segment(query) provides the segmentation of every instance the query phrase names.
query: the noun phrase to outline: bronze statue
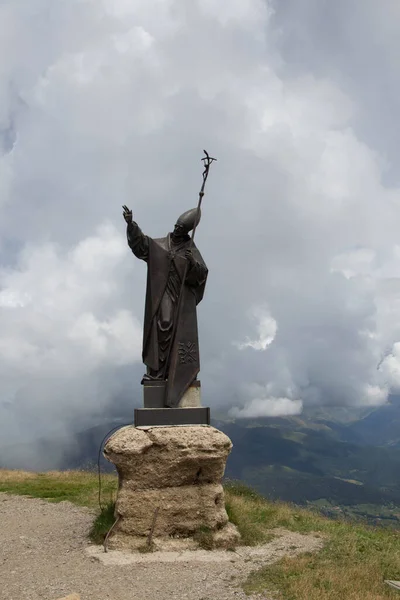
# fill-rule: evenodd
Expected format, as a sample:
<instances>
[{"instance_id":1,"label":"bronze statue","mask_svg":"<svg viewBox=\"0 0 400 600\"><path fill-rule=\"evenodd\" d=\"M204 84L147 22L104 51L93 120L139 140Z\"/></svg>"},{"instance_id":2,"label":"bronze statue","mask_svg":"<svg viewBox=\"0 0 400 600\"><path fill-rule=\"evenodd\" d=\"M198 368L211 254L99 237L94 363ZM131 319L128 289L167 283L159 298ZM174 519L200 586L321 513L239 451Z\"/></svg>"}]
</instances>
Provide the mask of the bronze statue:
<instances>
[{"instance_id":1,"label":"bronze statue","mask_svg":"<svg viewBox=\"0 0 400 600\"><path fill-rule=\"evenodd\" d=\"M200 384L196 381L200 368L199 343L197 328L197 315L196 308L203 297L207 279L208 269L200 253L194 243L194 237L201 215L200 209L210 166L215 159L205 151L203 178L197 207L183 213L176 222L173 232L162 238L155 239L143 234L138 224L133 220L132 212L127 206L123 206L123 215L127 225L127 234L128 244L134 255L147 263L147 284L143 334L142 359L148 370L142 380L145 392L144 397L145 409L135 409L135 421L144 424L182 424L189 415L178 411L174 413L177 417L166 416L164 409L157 413L153 412L145 414L146 410L163 407L176 408L188 388L192 385ZM209 409L200 408L196 414L191 410L191 419L197 418L199 423L209 423L210 418Z\"/></svg>"},{"instance_id":2,"label":"bronze statue","mask_svg":"<svg viewBox=\"0 0 400 600\"><path fill-rule=\"evenodd\" d=\"M142 357L147 369L144 379L157 379L168 381L168 406L176 406L184 393L196 378L200 369L196 307L203 297L208 271L204 260L188 234L197 224L199 218L197 209L190 210L181 215L175 225L173 232L162 238L155 239L143 234L137 223L133 220L131 211L124 205L124 218L127 223L127 238L129 246L136 257L146 262L148 266ZM169 377L173 369L173 382Z\"/></svg>"}]
</instances>

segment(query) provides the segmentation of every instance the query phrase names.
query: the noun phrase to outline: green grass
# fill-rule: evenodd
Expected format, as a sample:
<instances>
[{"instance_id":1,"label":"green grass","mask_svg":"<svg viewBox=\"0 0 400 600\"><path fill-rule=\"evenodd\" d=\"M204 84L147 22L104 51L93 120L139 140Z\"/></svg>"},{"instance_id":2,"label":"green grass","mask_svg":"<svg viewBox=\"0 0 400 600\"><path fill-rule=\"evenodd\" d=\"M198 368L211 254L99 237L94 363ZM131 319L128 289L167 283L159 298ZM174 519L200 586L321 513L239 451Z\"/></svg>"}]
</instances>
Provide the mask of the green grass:
<instances>
[{"instance_id":1,"label":"green grass","mask_svg":"<svg viewBox=\"0 0 400 600\"><path fill-rule=\"evenodd\" d=\"M207 527L203 527L198 529L194 536L194 540L198 543L199 547L205 550L213 550L215 545L214 546L213 531Z\"/></svg>"},{"instance_id":2,"label":"green grass","mask_svg":"<svg viewBox=\"0 0 400 600\"><path fill-rule=\"evenodd\" d=\"M247 593L261 592L267 589L277 593L277 597L289 600L340 600L344 599L361 600L374 600L399 597L391 589L384 584L384 579L397 579L400 567L399 556L399 536L382 531L378 532L338 523L335 527L329 523L316 523L313 529L326 535L328 539L323 550L318 553L283 559L277 563L263 568L251 574L244 586Z\"/></svg>"},{"instance_id":3,"label":"green grass","mask_svg":"<svg viewBox=\"0 0 400 600\"><path fill-rule=\"evenodd\" d=\"M237 521L238 526L247 538L262 536L262 531L267 532L276 528L281 528L305 534L316 535L325 539L324 547L320 552L300 555L292 558L286 558L252 573L243 586L247 594L273 592L276 599L289 600L380 600L400 597L398 593L384 584L384 579L399 579L400 571L400 533L386 529L369 527L365 525L324 518L314 512L284 503L267 501L239 484L229 484L226 488L226 498L230 512Z\"/></svg>"},{"instance_id":4,"label":"green grass","mask_svg":"<svg viewBox=\"0 0 400 600\"><path fill-rule=\"evenodd\" d=\"M96 517L94 521L91 529L89 533L89 537L94 543L99 545L104 543L105 538L108 532L109 532L115 521L114 510L115 512L115 502L110 502L104 506Z\"/></svg>"},{"instance_id":5,"label":"green grass","mask_svg":"<svg viewBox=\"0 0 400 600\"><path fill-rule=\"evenodd\" d=\"M225 489L227 510L230 517L240 530L243 543L253 545L267 542L278 528L321 537L325 540L323 549L319 552L287 558L252 572L243 586L247 594L257 593L281 600L383 600L400 598L399 593L384 584L384 579L400 579L400 532L321 517L315 512L284 503L268 501L245 485L235 482L226 482ZM53 502L67 500L79 505L98 508L98 483L96 474L82 472L44 473L40 474L0 470L0 491L43 498ZM106 534L114 522L114 502L117 483L117 476L105 475L103 479L103 510L98 514L91 531L91 540L101 544ZM209 531L199 531L205 546L209 543Z\"/></svg>"},{"instance_id":6,"label":"green grass","mask_svg":"<svg viewBox=\"0 0 400 600\"><path fill-rule=\"evenodd\" d=\"M35 473L19 471L0 470L0 492L5 492L45 499L52 502L68 501L75 504L92 508L98 507L98 477L96 473L77 471ZM111 501L115 500L117 487L117 479L116 475L104 474L102 478L102 503L107 504Z\"/></svg>"},{"instance_id":7,"label":"green grass","mask_svg":"<svg viewBox=\"0 0 400 600\"><path fill-rule=\"evenodd\" d=\"M256 514L248 511L243 512L242 509L243 504L250 506L254 503L265 502L263 498L255 491L240 482L229 481L224 485L225 493L226 509L230 521L237 526L241 536L241 541L243 545L250 546L254 546L271 540L273 536L265 527L265 521L268 516L264 510ZM244 501L238 503L240 499Z\"/></svg>"}]
</instances>

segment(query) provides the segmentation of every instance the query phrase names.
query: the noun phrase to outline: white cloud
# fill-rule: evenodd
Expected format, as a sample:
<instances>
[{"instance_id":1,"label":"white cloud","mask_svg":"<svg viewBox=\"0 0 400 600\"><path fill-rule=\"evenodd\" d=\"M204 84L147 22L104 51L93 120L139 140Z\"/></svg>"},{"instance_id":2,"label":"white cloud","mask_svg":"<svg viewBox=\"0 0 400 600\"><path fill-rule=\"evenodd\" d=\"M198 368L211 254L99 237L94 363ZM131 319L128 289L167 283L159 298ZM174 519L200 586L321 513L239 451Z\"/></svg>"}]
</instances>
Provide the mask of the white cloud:
<instances>
[{"instance_id":1,"label":"white cloud","mask_svg":"<svg viewBox=\"0 0 400 600\"><path fill-rule=\"evenodd\" d=\"M367 386L364 396L360 398L360 405L366 405L370 404L372 406L378 406L386 403L388 396L389 386L380 386L376 385L374 386Z\"/></svg>"},{"instance_id":2,"label":"white cloud","mask_svg":"<svg viewBox=\"0 0 400 600\"><path fill-rule=\"evenodd\" d=\"M257 339L248 339L244 342L235 342L235 344L239 349L252 348L256 350L266 350L273 341L276 335L277 329L277 323L269 313L268 308L254 308L250 313L252 318L257 321Z\"/></svg>"},{"instance_id":3,"label":"white cloud","mask_svg":"<svg viewBox=\"0 0 400 600\"><path fill-rule=\"evenodd\" d=\"M302 412L302 402L299 400L292 400L288 398L255 398L246 403L246 405L242 408L232 408L229 414L235 418L253 418L289 416L297 415Z\"/></svg>"},{"instance_id":4,"label":"white cloud","mask_svg":"<svg viewBox=\"0 0 400 600\"><path fill-rule=\"evenodd\" d=\"M96 233L65 253L51 243L26 248L15 268L1 270L0 275L0 317L2 333L0 340L0 374L2 394L0 405L3 431L2 440L11 443L16 429L10 424L18 420L19 435L30 437L33 432L43 435L52 433L54 428L67 434L72 422L80 419L85 424L91 415L100 413L109 404L115 389L115 378L118 370L140 360L142 330L139 322L128 309L128 303L121 293L127 272L125 268L125 248L120 236L112 226L100 227ZM1 405L6 397L15 399L10 404ZM36 418L33 426L32 413Z\"/></svg>"},{"instance_id":5,"label":"white cloud","mask_svg":"<svg viewBox=\"0 0 400 600\"><path fill-rule=\"evenodd\" d=\"M199 309L203 390L212 406L222 402L264 414L299 410L300 403L349 404L383 402L391 386L396 386L396 344L400 342L400 314L398 229L400 202L392 118L374 91L390 85L396 98L400 80L392 58L397 56L397 40L390 34L393 5L386 0L377 7L369 1L360 24L360 37L349 46L345 31L339 30L345 53L332 52L331 39L314 23L358 22L360 12L348 2L322 6L336 17L319 19L321 8L315 3L276 3L248 0L223 6L214 0L80 1L32 0L28 3L5 1L0 6L0 318L1 336L0 421L7 435L25 435L33 413L43 432L52 428L72 430L76 421L89 418L114 404L116 395L130 399L136 382L121 378L121 369L139 368L146 265L135 262L126 245L120 205L128 203L145 232L158 237L168 232L178 215L196 203L201 176L201 152L204 147L218 158L209 179L196 241L211 271L205 298ZM383 41L379 51L374 45L368 27ZM268 393L254 393L253 382L268 388ZM248 318L254 305L269 309ZM360 69L360 56L368 58L368 70Z\"/></svg>"},{"instance_id":6,"label":"white cloud","mask_svg":"<svg viewBox=\"0 0 400 600\"><path fill-rule=\"evenodd\" d=\"M380 370L385 378L388 384L393 391L398 393L400 390L400 342L395 342L390 353L383 360L380 366Z\"/></svg>"},{"instance_id":7,"label":"white cloud","mask_svg":"<svg viewBox=\"0 0 400 600\"><path fill-rule=\"evenodd\" d=\"M246 418L269 417L287 416L300 414L303 407L303 403L296 395L296 391L291 381L287 381L286 386L280 388L280 394L273 381L265 384L253 383L243 387L243 396L247 398L243 406L235 406L230 409L229 413L232 417L241 419Z\"/></svg>"}]
</instances>

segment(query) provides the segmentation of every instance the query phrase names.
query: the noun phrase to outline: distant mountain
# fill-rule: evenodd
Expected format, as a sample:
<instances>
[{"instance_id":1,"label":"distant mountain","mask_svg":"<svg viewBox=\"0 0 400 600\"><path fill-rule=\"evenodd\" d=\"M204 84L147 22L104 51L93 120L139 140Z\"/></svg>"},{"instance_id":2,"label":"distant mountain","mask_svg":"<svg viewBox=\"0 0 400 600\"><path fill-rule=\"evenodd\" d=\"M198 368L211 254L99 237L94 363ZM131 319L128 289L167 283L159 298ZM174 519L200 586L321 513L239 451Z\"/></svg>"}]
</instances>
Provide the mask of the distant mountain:
<instances>
[{"instance_id":1,"label":"distant mountain","mask_svg":"<svg viewBox=\"0 0 400 600\"><path fill-rule=\"evenodd\" d=\"M263 419L225 423L221 421L214 424L228 435L235 445L228 463L226 475L231 478L242 480L269 498L286 500L299 504L313 504L329 514L336 513L366 517L371 521L384 520L400 525L398 517L400 513L400 449L393 447L378 447L364 444L362 436L351 430L349 425L323 421L311 422L299 417L283 419ZM349 443L348 439L357 440Z\"/></svg>"},{"instance_id":2,"label":"distant mountain","mask_svg":"<svg viewBox=\"0 0 400 600\"><path fill-rule=\"evenodd\" d=\"M349 425L349 431L356 436L363 443L382 446L391 446L400 447L400 396L390 396L389 403L374 410L363 418L354 422Z\"/></svg>"},{"instance_id":3,"label":"distant mountain","mask_svg":"<svg viewBox=\"0 0 400 600\"><path fill-rule=\"evenodd\" d=\"M312 421L316 421L320 420L338 423L345 425L358 421L372 412L371 407L352 407L346 406L332 407L316 406L314 407L305 407L303 410L302 417Z\"/></svg>"}]
</instances>

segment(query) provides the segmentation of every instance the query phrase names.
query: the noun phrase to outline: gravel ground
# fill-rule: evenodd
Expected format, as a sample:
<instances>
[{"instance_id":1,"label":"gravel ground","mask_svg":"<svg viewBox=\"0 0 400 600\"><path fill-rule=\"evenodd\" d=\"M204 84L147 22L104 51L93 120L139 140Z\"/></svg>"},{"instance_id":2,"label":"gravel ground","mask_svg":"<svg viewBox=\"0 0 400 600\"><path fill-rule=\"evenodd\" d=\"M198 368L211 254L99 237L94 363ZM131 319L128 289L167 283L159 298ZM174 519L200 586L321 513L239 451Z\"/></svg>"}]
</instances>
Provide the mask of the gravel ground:
<instances>
[{"instance_id":1,"label":"gravel ground","mask_svg":"<svg viewBox=\"0 0 400 600\"><path fill-rule=\"evenodd\" d=\"M279 536L267 545L253 549L239 548L237 553L212 553L214 561L206 560L203 551L193 552L185 563L182 558L172 561L160 553L159 560L155 561L156 553L150 558L135 562L111 552L101 556L96 546L90 549L87 534L93 520L92 511L64 502L56 504L34 499L0 493L0 598L6 600L55 600L73 593L80 594L81 600L249 600L239 586L249 572L282 556L317 550L321 545L321 539L283 531L278 532ZM271 600L269 595L259 595L252 598Z\"/></svg>"}]
</instances>

